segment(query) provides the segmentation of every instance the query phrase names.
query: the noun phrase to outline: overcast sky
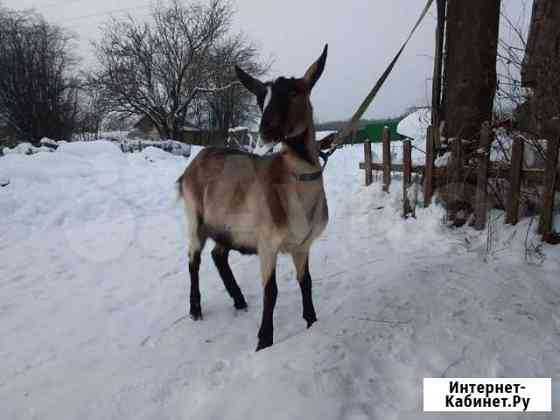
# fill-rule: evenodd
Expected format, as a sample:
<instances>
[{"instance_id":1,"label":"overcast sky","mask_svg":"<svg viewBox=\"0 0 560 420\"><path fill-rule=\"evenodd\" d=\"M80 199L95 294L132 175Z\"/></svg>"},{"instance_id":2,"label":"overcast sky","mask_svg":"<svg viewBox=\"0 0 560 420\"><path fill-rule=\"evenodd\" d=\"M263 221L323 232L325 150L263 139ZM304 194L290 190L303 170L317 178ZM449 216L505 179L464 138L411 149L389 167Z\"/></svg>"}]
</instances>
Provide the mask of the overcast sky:
<instances>
[{"instance_id":1,"label":"overcast sky","mask_svg":"<svg viewBox=\"0 0 560 420\"><path fill-rule=\"evenodd\" d=\"M348 119L401 45L425 4L425 0L346 0L342 1L322 0L232 0L237 10L234 23L235 31L242 31L260 46L263 56L275 59L271 76L300 76L320 53L325 43L329 43L329 56L322 80L316 85L313 97L316 120ZM423 23L378 97L369 110L365 117L382 117L399 115L410 106L427 104L430 95L435 23L435 15L433 11ZM99 36L98 26L111 15L122 16L129 13L140 19L148 17L151 1L142 0L0 0L0 4L12 9L34 8L52 22L68 27L79 36L79 53L87 63L93 64L90 42ZM521 18L526 22L530 17L532 0L502 0L503 10L515 20ZM509 37L506 25L502 25L503 36Z\"/></svg>"}]
</instances>

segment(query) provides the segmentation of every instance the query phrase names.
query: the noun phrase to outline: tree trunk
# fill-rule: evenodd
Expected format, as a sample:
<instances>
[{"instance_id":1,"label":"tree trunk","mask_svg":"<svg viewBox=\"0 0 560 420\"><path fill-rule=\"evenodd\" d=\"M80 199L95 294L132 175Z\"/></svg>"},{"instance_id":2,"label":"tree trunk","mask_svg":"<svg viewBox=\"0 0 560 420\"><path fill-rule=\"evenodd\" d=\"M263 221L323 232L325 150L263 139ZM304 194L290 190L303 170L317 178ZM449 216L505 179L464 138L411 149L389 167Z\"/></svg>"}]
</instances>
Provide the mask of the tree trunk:
<instances>
[{"instance_id":1,"label":"tree trunk","mask_svg":"<svg viewBox=\"0 0 560 420\"><path fill-rule=\"evenodd\" d=\"M493 104L496 87L496 62L499 26L500 0L448 0L446 35L446 41L444 111L446 122L446 131L448 139L456 137L468 140L478 139L480 128L484 121L491 121Z\"/></svg>"},{"instance_id":2,"label":"tree trunk","mask_svg":"<svg viewBox=\"0 0 560 420\"><path fill-rule=\"evenodd\" d=\"M161 121L156 123L154 121L155 125L155 126L158 132L160 139L167 139L171 138L172 134L172 130L167 123L167 121Z\"/></svg>"},{"instance_id":3,"label":"tree trunk","mask_svg":"<svg viewBox=\"0 0 560 420\"><path fill-rule=\"evenodd\" d=\"M545 123L552 118L560 116L560 2L556 0L534 0L531 24L526 52L521 73L523 86L533 88L533 96L525 107L519 111L529 118L523 120L526 126L522 128L540 135L544 134L543 129Z\"/></svg>"},{"instance_id":4,"label":"tree trunk","mask_svg":"<svg viewBox=\"0 0 560 420\"><path fill-rule=\"evenodd\" d=\"M531 23L523 65L521 73L523 85L527 87L533 87L537 84L538 70L544 64L543 61L551 54L558 54L558 42L560 35L560 4L554 0L534 0L532 14Z\"/></svg>"}]
</instances>

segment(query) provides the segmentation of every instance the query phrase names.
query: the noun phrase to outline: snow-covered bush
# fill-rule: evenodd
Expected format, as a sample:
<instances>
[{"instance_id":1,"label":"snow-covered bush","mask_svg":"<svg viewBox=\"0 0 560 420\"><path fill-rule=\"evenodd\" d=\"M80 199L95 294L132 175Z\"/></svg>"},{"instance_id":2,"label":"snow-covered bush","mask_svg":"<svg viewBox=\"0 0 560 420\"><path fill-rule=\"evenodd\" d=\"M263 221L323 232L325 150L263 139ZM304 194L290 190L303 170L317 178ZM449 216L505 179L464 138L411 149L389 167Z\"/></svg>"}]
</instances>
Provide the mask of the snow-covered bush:
<instances>
[{"instance_id":1,"label":"snow-covered bush","mask_svg":"<svg viewBox=\"0 0 560 420\"><path fill-rule=\"evenodd\" d=\"M148 147L157 148L169 153L180 156L188 157L191 153L191 146L183 143L171 140L154 141L136 140L126 139L126 135L119 138L107 138L89 141L74 141L72 142L60 141L44 138L40 141L41 147L34 146L30 143L21 143L12 148L3 148L3 155L14 154L21 154L30 155L42 152L64 151L69 153L90 154L96 154L117 148L126 153L138 152Z\"/></svg>"},{"instance_id":2,"label":"snow-covered bush","mask_svg":"<svg viewBox=\"0 0 560 420\"><path fill-rule=\"evenodd\" d=\"M4 155L13 154L22 154L29 155L41 152L52 152L54 149L45 146L37 147L28 142L24 142L19 144L12 148L5 147L2 152Z\"/></svg>"}]
</instances>

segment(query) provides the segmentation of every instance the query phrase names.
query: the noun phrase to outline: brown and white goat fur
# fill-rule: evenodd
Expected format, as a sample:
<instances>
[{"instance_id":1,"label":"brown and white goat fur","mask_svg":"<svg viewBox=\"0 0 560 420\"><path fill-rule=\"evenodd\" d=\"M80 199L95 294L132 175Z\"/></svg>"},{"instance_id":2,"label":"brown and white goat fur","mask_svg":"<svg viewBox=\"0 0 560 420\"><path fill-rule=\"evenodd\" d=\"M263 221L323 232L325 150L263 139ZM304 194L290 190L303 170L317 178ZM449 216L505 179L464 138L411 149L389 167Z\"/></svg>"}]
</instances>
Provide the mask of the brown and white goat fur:
<instances>
[{"instance_id":1,"label":"brown and white goat fur","mask_svg":"<svg viewBox=\"0 0 560 420\"><path fill-rule=\"evenodd\" d=\"M267 143L282 142L283 146L280 152L264 157L232 149L218 148L206 148L199 153L178 180L181 194L184 200L189 228L190 315L195 321L202 318L199 278L200 255L208 237L215 242L212 257L227 291L233 300L236 309L245 309L247 304L228 263L229 250L235 250L245 254L259 254L262 282L264 292L262 321L258 336L258 351L273 344L273 313L277 295L277 287L275 275L278 253L287 253L292 256L301 290L303 305L303 316L309 328L317 319L312 300L312 283L309 271L309 253L312 243L325 229L328 219L328 212L315 133L310 93L324 69L327 53L327 45L321 56L307 71L303 78L279 78L270 82L263 83L236 67L236 73L242 84L255 95L262 112L260 127L261 138Z\"/></svg>"}]
</instances>

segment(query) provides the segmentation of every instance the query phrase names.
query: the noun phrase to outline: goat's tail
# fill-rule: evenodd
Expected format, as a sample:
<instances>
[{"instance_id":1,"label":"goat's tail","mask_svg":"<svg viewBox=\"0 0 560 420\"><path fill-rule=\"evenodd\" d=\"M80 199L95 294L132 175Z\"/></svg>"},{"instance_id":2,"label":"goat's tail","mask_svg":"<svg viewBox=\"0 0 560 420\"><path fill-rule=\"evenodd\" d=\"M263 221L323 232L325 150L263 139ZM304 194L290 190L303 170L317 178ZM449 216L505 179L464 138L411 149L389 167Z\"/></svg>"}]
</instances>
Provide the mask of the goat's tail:
<instances>
[{"instance_id":1,"label":"goat's tail","mask_svg":"<svg viewBox=\"0 0 560 420\"><path fill-rule=\"evenodd\" d=\"M183 174L177 179L176 183L177 187L177 200L180 200L182 197L183 199L183 180L184 174Z\"/></svg>"}]
</instances>

